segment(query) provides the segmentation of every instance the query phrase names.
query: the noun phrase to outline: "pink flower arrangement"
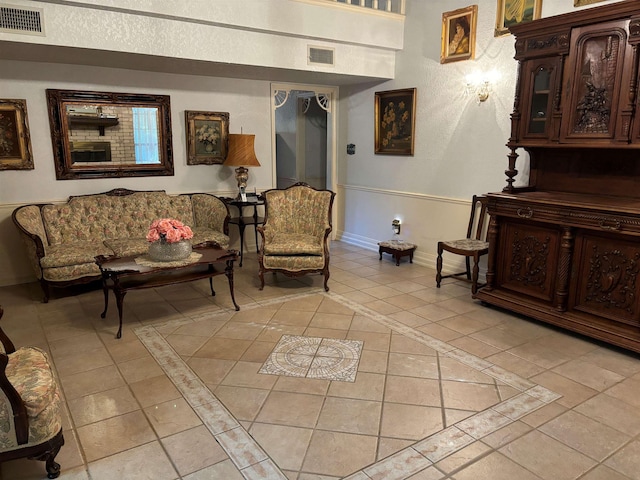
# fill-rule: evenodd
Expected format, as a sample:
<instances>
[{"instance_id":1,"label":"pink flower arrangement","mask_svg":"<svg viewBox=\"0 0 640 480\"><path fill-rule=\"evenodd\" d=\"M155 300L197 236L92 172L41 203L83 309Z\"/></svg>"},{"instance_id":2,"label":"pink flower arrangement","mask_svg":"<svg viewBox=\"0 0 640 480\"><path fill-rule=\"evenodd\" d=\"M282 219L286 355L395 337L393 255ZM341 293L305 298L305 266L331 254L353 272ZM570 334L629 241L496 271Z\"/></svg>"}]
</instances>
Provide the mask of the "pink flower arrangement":
<instances>
[{"instance_id":1,"label":"pink flower arrangement","mask_svg":"<svg viewBox=\"0 0 640 480\"><path fill-rule=\"evenodd\" d=\"M183 240L191 239L193 236L193 232L190 227L178 220L169 218L164 218L153 221L146 238L149 242L154 242L163 239L169 243L174 243Z\"/></svg>"}]
</instances>

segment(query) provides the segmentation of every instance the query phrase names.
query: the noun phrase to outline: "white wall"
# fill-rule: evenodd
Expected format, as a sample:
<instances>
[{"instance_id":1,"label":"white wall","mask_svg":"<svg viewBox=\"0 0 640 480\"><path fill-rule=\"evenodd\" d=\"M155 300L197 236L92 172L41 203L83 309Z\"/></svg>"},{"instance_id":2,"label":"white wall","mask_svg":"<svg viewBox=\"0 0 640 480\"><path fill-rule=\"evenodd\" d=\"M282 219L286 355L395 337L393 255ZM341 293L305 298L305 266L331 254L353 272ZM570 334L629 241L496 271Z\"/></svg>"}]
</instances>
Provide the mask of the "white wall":
<instances>
[{"instance_id":1,"label":"white wall","mask_svg":"<svg viewBox=\"0 0 640 480\"><path fill-rule=\"evenodd\" d=\"M0 60L1 97L26 99L35 170L18 171L10 170L0 172L0 285L32 281L34 277L27 263L23 248L10 218L12 210L22 204L64 201L70 195L102 192L119 187L141 190L150 189L164 189L171 193L208 192L226 195L233 194L237 190L233 168L217 165L186 166L186 154L184 110L199 110L230 113L230 133L252 133L256 135L255 150L262 167L250 168L249 189L263 190L272 187L270 111L270 87L269 82L142 72L129 70ZM150 93L170 95L175 176L70 180L56 180L45 94L47 88Z\"/></svg>"},{"instance_id":2,"label":"white wall","mask_svg":"<svg viewBox=\"0 0 640 480\"><path fill-rule=\"evenodd\" d=\"M436 241L463 237L466 231L470 199L473 194L500 191L505 185L508 150L505 145L510 135L510 116L513 106L517 65L514 59L514 36L494 37L497 2L493 0L476 0L478 15L475 60L440 64L442 13L469 6L466 0L407 0L404 49L397 54L395 79L381 84L342 87L341 92L341 107L343 126L340 139L340 204L344 209L344 221L338 226L339 234L344 240L377 250L376 242L391 238L391 223L394 218L402 218L402 237L418 245L414 262L435 266ZM417 102L415 156L374 155L374 92L381 91L417 87ZM465 76L477 70L488 71L496 68L501 77L487 101L479 105L473 97L464 95ZM542 13L543 17L574 11L573 0L544 0ZM527 163L519 158L520 181L527 179ZM445 257L445 268L449 270L458 266L454 259ZM346 156L347 143L356 143L356 154Z\"/></svg>"}]
</instances>

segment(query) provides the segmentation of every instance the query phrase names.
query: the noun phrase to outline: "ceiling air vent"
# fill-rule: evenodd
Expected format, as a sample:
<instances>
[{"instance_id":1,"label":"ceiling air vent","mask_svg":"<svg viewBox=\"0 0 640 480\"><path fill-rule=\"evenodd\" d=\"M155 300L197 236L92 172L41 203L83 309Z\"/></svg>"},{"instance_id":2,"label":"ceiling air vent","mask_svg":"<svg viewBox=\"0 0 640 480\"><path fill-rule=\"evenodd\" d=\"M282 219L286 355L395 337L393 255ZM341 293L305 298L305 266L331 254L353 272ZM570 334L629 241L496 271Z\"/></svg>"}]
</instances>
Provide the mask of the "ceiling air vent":
<instances>
[{"instance_id":1,"label":"ceiling air vent","mask_svg":"<svg viewBox=\"0 0 640 480\"><path fill-rule=\"evenodd\" d=\"M32 34L44 35L44 31L42 19L42 9L20 7L6 4L0 4L0 32Z\"/></svg>"},{"instance_id":2,"label":"ceiling air vent","mask_svg":"<svg viewBox=\"0 0 640 480\"><path fill-rule=\"evenodd\" d=\"M308 63L311 64L323 65L327 65L334 66L334 50L326 48L308 46Z\"/></svg>"}]
</instances>

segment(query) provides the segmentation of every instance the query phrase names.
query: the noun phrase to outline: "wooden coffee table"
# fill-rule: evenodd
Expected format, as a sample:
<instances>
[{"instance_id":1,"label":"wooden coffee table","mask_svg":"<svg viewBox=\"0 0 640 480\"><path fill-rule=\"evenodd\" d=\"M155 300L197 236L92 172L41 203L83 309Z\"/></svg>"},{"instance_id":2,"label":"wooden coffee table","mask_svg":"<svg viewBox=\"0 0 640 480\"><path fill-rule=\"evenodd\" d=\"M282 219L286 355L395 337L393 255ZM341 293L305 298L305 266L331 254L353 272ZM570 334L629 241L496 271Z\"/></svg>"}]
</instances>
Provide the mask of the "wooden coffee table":
<instances>
[{"instance_id":1,"label":"wooden coffee table","mask_svg":"<svg viewBox=\"0 0 640 480\"><path fill-rule=\"evenodd\" d=\"M193 251L203 255L193 263L181 266L142 266L135 261L140 255L122 257L112 256L107 257L101 256L96 257L96 262L101 271L105 303L105 307L100 318L105 318L108 307L108 291L113 289L116 299L119 317L119 327L116 338L122 338L123 299L128 291L133 290L152 288L193 281L208 278L210 285L212 296L216 296L213 287L213 276L225 274L228 279L231 296L236 312L240 309L235 300L233 278L233 264L238 258L238 251L221 249L217 244L206 243L194 247Z\"/></svg>"}]
</instances>

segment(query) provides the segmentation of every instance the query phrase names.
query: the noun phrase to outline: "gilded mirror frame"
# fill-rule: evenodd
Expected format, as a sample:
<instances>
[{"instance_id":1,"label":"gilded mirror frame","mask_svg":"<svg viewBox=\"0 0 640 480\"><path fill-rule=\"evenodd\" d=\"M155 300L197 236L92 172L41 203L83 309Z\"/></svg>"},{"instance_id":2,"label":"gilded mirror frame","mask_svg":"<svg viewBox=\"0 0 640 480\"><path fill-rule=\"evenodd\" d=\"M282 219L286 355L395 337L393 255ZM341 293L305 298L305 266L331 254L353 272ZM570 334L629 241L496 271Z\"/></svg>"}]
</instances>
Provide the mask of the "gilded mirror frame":
<instances>
[{"instance_id":1,"label":"gilded mirror frame","mask_svg":"<svg viewBox=\"0 0 640 480\"><path fill-rule=\"evenodd\" d=\"M170 104L170 97L166 95L131 93L119 93L69 90L47 89L46 93L56 176L56 180L153 176L169 176L174 175ZM157 108L157 133L158 159L157 163L136 163L135 154L132 162L91 161L73 162L70 137L72 126L72 120L68 110L70 106L86 110L95 110L97 113L73 115L74 123L78 123L78 117L83 116L80 122L88 129L98 129L100 135L104 135L104 130L118 124L117 119L112 115L103 114L100 112L120 108Z\"/></svg>"}]
</instances>

